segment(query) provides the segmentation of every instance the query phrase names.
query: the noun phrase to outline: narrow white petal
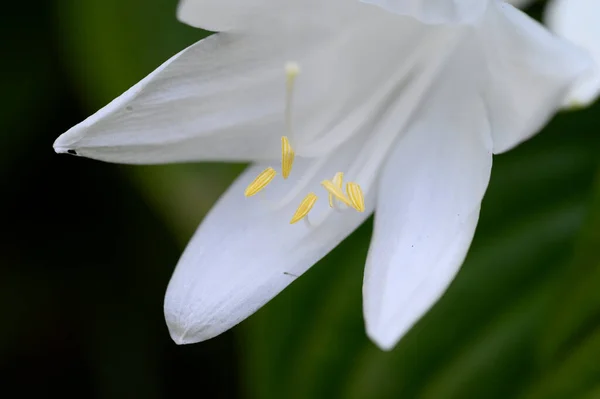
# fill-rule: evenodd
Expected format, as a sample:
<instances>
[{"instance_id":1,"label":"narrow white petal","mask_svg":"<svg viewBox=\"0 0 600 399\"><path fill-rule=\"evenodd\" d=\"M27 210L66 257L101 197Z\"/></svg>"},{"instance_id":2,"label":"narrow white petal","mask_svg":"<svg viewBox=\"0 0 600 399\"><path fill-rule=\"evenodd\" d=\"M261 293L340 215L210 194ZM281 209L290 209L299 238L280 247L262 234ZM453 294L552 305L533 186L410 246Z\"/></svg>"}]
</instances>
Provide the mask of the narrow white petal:
<instances>
[{"instance_id":1,"label":"narrow white petal","mask_svg":"<svg viewBox=\"0 0 600 399\"><path fill-rule=\"evenodd\" d=\"M246 26L253 19L260 18L269 13L270 9L274 2L273 0L180 0L177 12L177 16L180 21L192 26L212 31L227 31Z\"/></svg>"},{"instance_id":2,"label":"narrow white petal","mask_svg":"<svg viewBox=\"0 0 600 399\"><path fill-rule=\"evenodd\" d=\"M496 2L490 7L476 34L481 38L487 64L488 80L481 90L487 104L494 142L494 153L500 153L508 150L538 132L562 105L570 88L593 68L593 63L587 55L565 40L557 38L541 25L517 9L507 4Z\"/></svg>"},{"instance_id":3,"label":"narrow white petal","mask_svg":"<svg viewBox=\"0 0 600 399\"><path fill-rule=\"evenodd\" d=\"M484 12L490 0L362 0L363 2L379 6L390 12L415 18L422 22L429 24L464 23L469 23L478 19Z\"/></svg>"},{"instance_id":4,"label":"narrow white petal","mask_svg":"<svg viewBox=\"0 0 600 399\"><path fill-rule=\"evenodd\" d=\"M546 8L545 21L550 29L558 35L565 38L589 52L595 62L595 68L578 83L569 94L565 106L585 106L595 101L600 91L600 1L596 0L551 0Z\"/></svg>"},{"instance_id":5,"label":"narrow white petal","mask_svg":"<svg viewBox=\"0 0 600 399\"><path fill-rule=\"evenodd\" d=\"M202 40L176 55L118 98L58 138L54 144L56 152L75 152L79 155L107 161L126 163L158 163L200 160L246 160L259 159L269 152L278 153L278 134L275 127L280 118L277 105L283 102L280 60L271 55L272 47L266 42L236 35L220 34ZM279 112L283 113L283 106L279 106Z\"/></svg>"},{"instance_id":6,"label":"narrow white petal","mask_svg":"<svg viewBox=\"0 0 600 399\"><path fill-rule=\"evenodd\" d=\"M376 72L364 74L367 84L353 86L356 91L348 92L340 89L366 68L338 72L333 69L355 55L354 51L345 51L359 34L360 25L340 35L321 36L309 34L297 36L292 33L264 36L221 33L202 40L176 55L118 98L58 138L54 145L56 152L72 152L85 157L120 163L156 163L221 160L250 161L278 158L280 136L284 135L285 81L284 65L291 59L301 63L304 71L298 80L294 106L294 129L300 137L305 129L311 132L308 141L319 134L331 120L347 114L340 109L360 102L360 95L374 79L382 79Z\"/></svg>"},{"instance_id":7,"label":"narrow white petal","mask_svg":"<svg viewBox=\"0 0 600 399\"><path fill-rule=\"evenodd\" d=\"M276 29L298 29L299 27L310 28L314 30L338 30L356 15L357 10L363 13L366 7L357 0L217 0L180 0L177 15L179 20L192 26L217 32L230 31L259 31L275 33ZM305 29L306 33L311 30Z\"/></svg>"},{"instance_id":8,"label":"narrow white petal","mask_svg":"<svg viewBox=\"0 0 600 399\"><path fill-rule=\"evenodd\" d=\"M339 213L329 208L327 193L320 186L320 181L329 178L341 170L348 170L364 142L351 142L321 165L315 164L318 160L297 159L289 179L283 180L280 175L262 192L251 198L243 198L244 189L268 164L253 165L231 186L202 223L183 254L171 280L166 294L164 308L166 320L173 340L180 344L194 343L214 337L245 319L287 286L333 248L368 217L374 206L374 192L371 181L364 185L367 209L363 214L350 209ZM290 226L290 221L301 201L311 191L319 197L315 206L309 214L310 227L302 221Z\"/></svg>"},{"instance_id":9,"label":"narrow white petal","mask_svg":"<svg viewBox=\"0 0 600 399\"><path fill-rule=\"evenodd\" d=\"M476 86L469 66L475 61L459 51L452 58L423 105L422 112L396 145L380 179L373 237L366 268L363 290L364 312L368 336L383 349L390 349L435 302L443 293L460 267L467 251L476 225L480 203L488 183L492 162L490 128L483 99L471 94Z\"/></svg>"}]
</instances>

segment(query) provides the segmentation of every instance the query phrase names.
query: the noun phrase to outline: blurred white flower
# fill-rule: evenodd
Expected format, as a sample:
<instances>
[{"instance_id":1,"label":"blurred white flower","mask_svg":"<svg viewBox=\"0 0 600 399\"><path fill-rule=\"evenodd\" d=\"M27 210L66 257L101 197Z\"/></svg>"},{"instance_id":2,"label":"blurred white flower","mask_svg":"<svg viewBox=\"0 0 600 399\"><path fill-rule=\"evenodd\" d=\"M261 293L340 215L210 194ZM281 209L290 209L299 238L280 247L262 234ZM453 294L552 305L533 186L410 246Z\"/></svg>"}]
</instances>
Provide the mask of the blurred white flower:
<instances>
[{"instance_id":1,"label":"blurred white flower","mask_svg":"<svg viewBox=\"0 0 600 399\"><path fill-rule=\"evenodd\" d=\"M546 8L544 19L549 29L589 52L595 62L595 68L583 77L570 93L567 99L567 105L576 106L586 106L595 101L600 93L600 1L596 0L551 0Z\"/></svg>"},{"instance_id":2,"label":"blurred white flower","mask_svg":"<svg viewBox=\"0 0 600 399\"><path fill-rule=\"evenodd\" d=\"M136 164L193 161L249 161L253 163L226 192L203 221L178 263L166 294L164 312L172 338L179 344L198 342L216 336L252 314L337 245L377 208L373 237L366 266L363 293L367 333L381 348L390 349L444 292L463 262L475 230L481 202L489 180L493 154L506 151L537 132L554 113L573 84L591 64L578 50L549 34L542 26L509 5L493 0L477 0L483 9L466 23L430 25L354 0L185 0L180 3L178 18L191 25L220 32L180 52L117 99L57 139L55 150L107 161ZM275 176L281 160L283 177ZM353 181L344 190L343 179ZM308 221L289 225L291 219ZM282 67L288 62L286 79Z\"/></svg>"},{"instance_id":3,"label":"blurred white flower","mask_svg":"<svg viewBox=\"0 0 600 399\"><path fill-rule=\"evenodd\" d=\"M596 65L588 74L583 75L566 98L565 103L567 107L577 107L587 106L595 101L600 93L600 1L596 0L549 0L544 13L544 21L551 31L579 46L590 54ZM507 0L516 7L524 7L531 4L534 0Z\"/></svg>"}]
</instances>

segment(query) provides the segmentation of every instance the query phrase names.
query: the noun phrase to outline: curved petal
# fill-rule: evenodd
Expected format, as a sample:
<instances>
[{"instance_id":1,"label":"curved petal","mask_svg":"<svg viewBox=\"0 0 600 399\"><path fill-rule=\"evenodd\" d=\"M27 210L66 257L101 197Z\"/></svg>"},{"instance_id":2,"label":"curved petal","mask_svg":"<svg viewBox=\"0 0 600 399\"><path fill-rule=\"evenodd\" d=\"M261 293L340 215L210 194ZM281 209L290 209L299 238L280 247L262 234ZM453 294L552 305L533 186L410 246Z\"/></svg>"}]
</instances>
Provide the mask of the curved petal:
<instances>
[{"instance_id":1,"label":"curved petal","mask_svg":"<svg viewBox=\"0 0 600 399\"><path fill-rule=\"evenodd\" d=\"M277 110L283 114L282 66L271 54L272 48L268 43L236 35L218 34L196 43L173 57L118 98L58 138L54 144L56 152L68 152L91 158L122 163L160 163L199 160L249 160L262 158L270 150L278 153L278 135L275 127L278 120Z\"/></svg>"},{"instance_id":2,"label":"curved petal","mask_svg":"<svg viewBox=\"0 0 600 399\"><path fill-rule=\"evenodd\" d=\"M211 338L234 326L254 312L287 286L339 243L368 217L374 206L374 193L369 182L363 185L367 208L364 213L348 210L337 212L330 209L325 191L319 187L320 181L332 178L336 172L347 170L365 142L354 141L321 164L316 160L298 159L288 181L278 177L265 190L254 197L244 199L243 192L246 187L267 164L254 165L241 175L217 203L200 226L182 256L169 284L164 303L165 317L173 340L179 344L195 343ZM301 222L290 226L291 218L304 196L312 191L320 197L309 216L312 227Z\"/></svg>"},{"instance_id":3,"label":"curved petal","mask_svg":"<svg viewBox=\"0 0 600 399\"><path fill-rule=\"evenodd\" d=\"M488 107L494 143L494 153L500 153L510 149L539 131L562 105L568 92L573 85L590 71L593 65L589 57L573 45L552 35L548 30L522 12L507 4L496 2L489 9L478 30L487 59L488 80L482 88L482 93Z\"/></svg>"},{"instance_id":4,"label":"curved petal","mask_svg":"<svg viewBox=\"0 0 600 399\"><path fill-rule=\"evenodd\" d=\"M566 106L586 106L595 101L600 91L600 2L596 0L552 0L547 6L544 18L549 28L558 35L565 38L589 52L595 61L595 68L578 83L569 94L566 102Z\"/></svg>"},{"instance_id":5,"label":"curved petal","mask_svg":"<svg viewBox=\"0 0 600 399\"><path fill-rule=\"evenodd\" d=\"M446 24L469 23L476 21L484 12L490 0L360 0L364 2L379 6L390 12L415 18L420 21L427 24Z\"/></svg>"},{"instance_id":6,"label":"curved petal","mask_svg":"<svg viewBox=\"0 0 600 399\"><path fill-rule=\"evenodd\" d=\"M383 349L390 349L435 302L443 293L462 264L475 229L481 201L488 183L492 162L490 130L485 106L481 97L468 94L473 92L473 83L468 66L474 61L458 51L422 106L423 111L396 145L380 179L373 237L368 257L363 288L364 312L368 336Z\"/></svg>"},{"instance_id":7,"label":"curved petal","mask_svg":"<svg viewBox=\"0 0 600 399\"><path fill-rule=\"evenodd\" d=\"M190 161L252 161L277 158L279 154L280 136L284 134L285 82L284 65L289 59L299 60L304 70L299 79L294 108L296 133L300 138L303 130L318 132L317 122L324 126L347 106L360 103L362 91L369 89L369 84L380 77L376 72L364 74L366 85L353 85L351 92L339 89L353 79L350 75L359 74L363 70L334 71L335 66L354 56L354 52L344 51L358 34L358 30L350 30L341 38L328 40L307 35L297 39L303 42L291 45L284 37L270 38L224 33L214 35L195 44L173 57L144 79L99 111L58 138L54 144L55 151L62 153L68 152L91 158L120 163L160 163ZM331 50L332 45L342 54Z\"/></svg>"}]
</instances>

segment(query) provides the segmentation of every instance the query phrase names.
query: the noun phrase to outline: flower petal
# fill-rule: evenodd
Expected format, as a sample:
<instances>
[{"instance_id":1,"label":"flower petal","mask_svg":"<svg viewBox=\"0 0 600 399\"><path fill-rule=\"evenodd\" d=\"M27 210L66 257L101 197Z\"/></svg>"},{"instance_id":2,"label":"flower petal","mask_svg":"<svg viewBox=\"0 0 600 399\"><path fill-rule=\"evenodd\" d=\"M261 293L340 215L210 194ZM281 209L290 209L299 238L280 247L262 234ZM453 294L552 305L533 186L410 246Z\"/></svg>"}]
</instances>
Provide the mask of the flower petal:
<instances>
[{"instance_id":1,"label":"flower petal","mask_svg":"<svg viewBox=\"0 0 600 399\"><path fill-rule=\"evenodd\" d=\"M166 320L173 340L179 344L195 343L211 338L234 326L261 307L333 248L367 218L374 208L374 192L371 181L364 184L367 210L362 214L351 209L339 212L329 209L326 192L318 185L320 181L329 178L341 170L347 170L365 143L354 140L320 165L321 160L297 159L291 175L286 181L279 176L262 192L251 198L243 198L244 189L268 164L254 165L244 172L217 203L202 223L183 254L171 280L166 294L164 308ZM311 191L320 197L308 216L313 228L301 221L290 226L290 221L301 201Z\"/></svg>"},{"instance_id":2,"label":"flower petal","mask_svg":"<svg viewBox=\"0 0 600 399\"><path fill-rule=\"evenodd\" d=\"M181 0L178 5L177 16L179 20L187 24L195 27L217 32L227 31L245 26L253 19L259 18L270 11L268 7L273 5L274 1L270 0L254 0L250 1L242 0Z\"/></svg>"},{"instance_id":3,"label":"flower petal","mask_svg":"<svg viewBox=\"0 0 600 399\"><path fill-rule=\"evenodd\" d=\"M390 12L402 15L413 17L426 24L469 23L478 19L484 12L489 2L488 0L362 0L363 2L379 6Z\"/></svg>"},{"instance_id":4,"label":"flower petal","mask_svg":"<svg viewBox=\"0 0 600 399\"><path fill-rule=\"evenodd\" d=\"M99 111L58 138L54 145L56 152L68 152L91 158L120 163L156 163L217 160L252 161L277 158L279 154L280 138L285 132L284 114L285 106L285 63L291 59L297 60L303 66L303 73L298 79L294 102L295 130L300 138L306 129L314 135L326 128L331 119L336 119L346 107L361 103L361 93L369 88L374 79L382 79L377 71L365 72L365 68L334 71L335 67L355 56L354 51L348 51L362 24L333 36L280 34L267 37L232 33L216 34L193 45L173 57L144 79ZM341 90L359 74L365 77L365 85L352 85L353 91Z\"/></svg>"},{"instance_id":5,"label":"flower petal","mask_svg":"<svg viewBox=\"0 0 600 399\"><path fill-rule=\"evenodd\" d=\"M58 138L54 144L55 150L107 161L125 163L160 163L199 160L250 160L265 157L268 153L277 154L279 137L276 126L283 112L283 62L272 56L271 43L231 34L218 34L205 39L180 52L118 98Z\"/></svg>"},{"instance_id":6,"label":"flower petal","mask_svg":"<svg viewBox=\"0 0 600 399\"><path fill-rule=\"evenodd\" d=\"M385 288L386 294L381 293L379 299L373 298L373 306L365 301L365 307L368 303L370 308L364 308L367 325L367 334L382 350L391 350L399 341L442 296L460 269L473 239L479 217L479 208L468 215L460 224L445 228L438 234L446 236L444 243L438 248L417 249L423 243L419 238L411 249L416 249L414 254L404 248L403 254L397 253L385 260L398 263L388 271L373 271L374 265L365 277L363 297L373 297L376 290ZM395 283L395 287L382 288L382 283L372 283L368 280L380 277L390 279L390 284ZM375 315L376 310L370 309L375 306L382 306L381 314ZM427 241L432 240L432 235L427 235ZM430 250L434 250L434 254L426 254ZM377 273L385 273L386 277L381 276ZM373 255L373 263L377 257ZM389 314L382 312L395 312Z\"/></svg>"},{"instance_id":7,"label":"flower petal","mask_svg":"<svg viewBox=\"0 0 600 399\"><path fill-rule=\"evenodd\" d=\"M356 20L357 13L362 14L372 12L368 7L356 0L211 0L180 0L177 12L178 19L183 22L192 26L216 32L231 31L255 31L272 32L281 29L285 30L302 28L306 32L313 30L320 30L339 31L342 26L346 26L349 21Z\"/></svg>"},{"instance_id":8,"label":"flower petal","mask_svg":"<svg viewBox=\"0 0 600 399\"><path fill-rule=\"evenodd\" d=\"M488 80L481 90L488 107L494 143L494 153L500 153L510 149L539 131L562 105L569 90L581 77L588 73L594 65L585 53L566 41L556 37L541 25L514 7L496 1L489 9L478 30L478 35L482 41L482 48L487 58Z\"/></svg>"},{"instance_id":9,"label":"flower petal","mask_svg":"<svg viewBox=\"0 0 600 399\"><path fill-rule=\"evenodd\" d=\"M579 105L584 107L595 101L600 91L600 2L596 0L552 0L547 6L544 19L550 29L558 35L565 38L589 52L595 61L595 67L571 91L566 101L567 106Z\"/></svg>"},{"instance_id":10,"label":"flower petal","mask_svg":"<svg viewBox=\"0 0 600 399\"><path fill-rule=\"evenodd\" d=\"M373 237L368 257L363 288L364 312L368 336L383 349L390 349L435 302L443 293L462 264L475 229L481 201L488 183L492 162L490 128L483 99L473 93L473 82L469 67L473 61L468 55L457 51L425 102L418 117L396 145L380 179Z\"/></svg>"}]
</instances>

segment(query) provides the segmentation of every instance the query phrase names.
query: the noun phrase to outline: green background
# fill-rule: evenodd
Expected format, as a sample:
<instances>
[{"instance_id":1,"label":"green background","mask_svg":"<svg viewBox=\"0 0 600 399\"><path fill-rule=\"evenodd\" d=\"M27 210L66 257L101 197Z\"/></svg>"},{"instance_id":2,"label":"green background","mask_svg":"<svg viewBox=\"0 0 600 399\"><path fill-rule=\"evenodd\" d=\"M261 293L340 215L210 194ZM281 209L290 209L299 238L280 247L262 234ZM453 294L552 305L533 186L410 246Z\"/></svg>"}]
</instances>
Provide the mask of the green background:
<instances>
[{"instance_id":1,"label":"green background","mask_svg":"<svg viewBox=\"0 0 600 399\"><path fill-rule=\"evenodd\" d=\"M464 267L441 301L419 322L391 353L380 352L365 336L361 310L362 273L372 227L371 220L259 312L228 333L202 344L180 347L171 342L162 316L162 299L171 272L183 247L212 204L244 165L208 164L131 167L55 155L50 147L57 136L131 86L173 54L207 34L176 22L176 0L43 0L24 3L10 2L0 18L3 40L0 176L2 180L3 237L0 255L0 391L19 392L19 397L169 398L187 394L196 397L289 398L449 398L600 399L600 106L558 115L541 134L507 154L497 156L476 236ZM538 3L530 12L538 16L544 4Z\"/></svg>"}]
</instances>

